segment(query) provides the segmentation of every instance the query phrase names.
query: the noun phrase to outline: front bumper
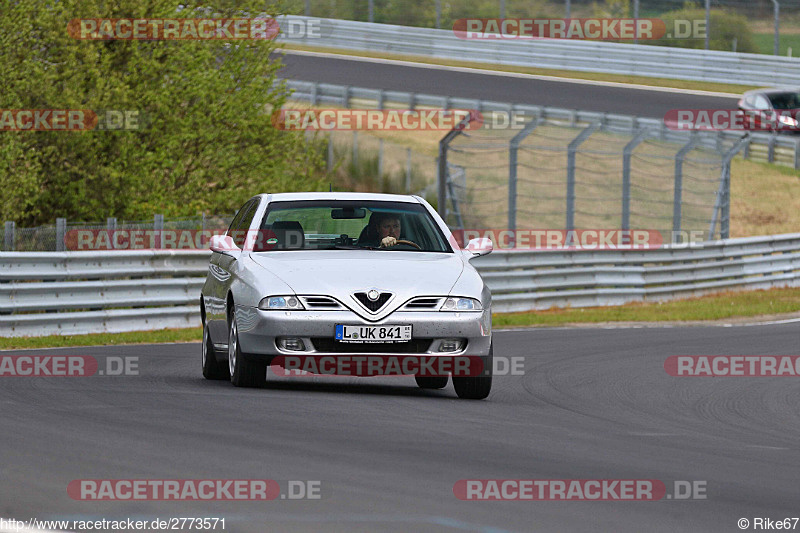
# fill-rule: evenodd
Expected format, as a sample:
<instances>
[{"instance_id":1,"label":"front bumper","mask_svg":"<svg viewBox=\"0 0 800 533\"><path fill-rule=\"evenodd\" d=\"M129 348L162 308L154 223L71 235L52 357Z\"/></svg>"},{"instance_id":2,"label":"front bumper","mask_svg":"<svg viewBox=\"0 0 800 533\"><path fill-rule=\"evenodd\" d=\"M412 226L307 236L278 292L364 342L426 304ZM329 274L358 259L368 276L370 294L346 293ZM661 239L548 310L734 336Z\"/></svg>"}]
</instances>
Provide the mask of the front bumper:
<instances>
[{"instance_id":1,"label":"front bumper","mask_svg":"<svg viewBox=\"0 0 800 533\"><path fill-rule=\"evenodd\" d=\"M266 311L251 307L236 306L236 317L241 349L245 354L270 356L279 355L341 355L351 353L371 353L387 355L407 355L411 353L438 356L454 356L458 355L489 356L491 344L491 309L485 309L481 312L452 312L430 311L396 312L378 322L368 322L349 310L314 311ZM374 351L362 344L355 346L352 352L347 352L347 344L336 342L337 351L324 351L315 346L314 339L328 339L324 342L316 342L321 347L331 347L336 324L372 326L377 325L412 325L412 341L431 339L429 347L420 351L409 352L399 348L394 352L391 346L384 346ZM303 340L305 351L286 350L280 347L276 341L279 337L294 337ZM460 350L447 352L437 351L440 341L454 338L466 341ZM425 343L414 343L424 347Z\"/></svg>"}]
</instances>

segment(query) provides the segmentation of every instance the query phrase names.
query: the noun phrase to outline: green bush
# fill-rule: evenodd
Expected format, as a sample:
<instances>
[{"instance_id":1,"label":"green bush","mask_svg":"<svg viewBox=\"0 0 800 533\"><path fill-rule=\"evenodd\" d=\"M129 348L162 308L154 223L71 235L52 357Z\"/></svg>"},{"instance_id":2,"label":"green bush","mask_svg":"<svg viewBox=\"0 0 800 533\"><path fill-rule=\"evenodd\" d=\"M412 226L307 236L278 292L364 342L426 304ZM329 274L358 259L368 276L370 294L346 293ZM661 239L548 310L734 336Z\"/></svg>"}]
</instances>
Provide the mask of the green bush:
<instances>
[{"instance_id":1,"label":"green bush","mask_svg":"<svg viewBox=\"0 0 800 533\"><path fill-rule=\"evenodd\" d=\"M711 9L710 14L710 21L708 30L709 38L709 49L716 50L729 51L733 50L733 40L737 40L736 52L758 53L757 47L745 16L719 9ZM663 13L660 18L664 19L667 34L674 34L675 20L700 20L705 21L705 10L698 7L690 7L679 10ZM705 37L663 39L647 42L656 45L700 49L705 47Z\"/></svg>"}]
</instances>

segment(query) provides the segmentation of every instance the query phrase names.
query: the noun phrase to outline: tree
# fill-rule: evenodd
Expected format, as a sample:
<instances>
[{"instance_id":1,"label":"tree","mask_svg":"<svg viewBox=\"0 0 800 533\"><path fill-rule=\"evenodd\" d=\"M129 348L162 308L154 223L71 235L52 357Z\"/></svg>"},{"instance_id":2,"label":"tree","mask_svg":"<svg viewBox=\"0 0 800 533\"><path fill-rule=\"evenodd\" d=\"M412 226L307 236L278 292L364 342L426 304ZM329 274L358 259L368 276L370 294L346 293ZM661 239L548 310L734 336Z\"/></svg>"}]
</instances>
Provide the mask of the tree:
<instances>
[{"instance_id":1,"label":"tree","mask_svg":"<svg viewBox=\"0 0 800 533\"><path fill-rule=\"evenodd\" d=\"M233 211L254 193L320 189L322 183L320 146L314 141L306 141L302 133L277 130L271 124L269 112L285 103L286 90L275 82L281 62L269 56L276 46L272 40L80 40L68 36L67 25L72 18L229 18L264 12L264 4L220 0L195 4L176 0L30 0L7 3L0 15L0 109L87 109L97 111L102 126L112 114L106 110L138 112L138 130L46 131L0 131L0 184L5 192L0 201L0 220L16 219L21 225L51 221L56 216L93 221L108 216L149 219L155 211L171 216L192 215L202 211ZM271 15L277 14L280 6L271 6Z\"/></svg>"}]
</instances>

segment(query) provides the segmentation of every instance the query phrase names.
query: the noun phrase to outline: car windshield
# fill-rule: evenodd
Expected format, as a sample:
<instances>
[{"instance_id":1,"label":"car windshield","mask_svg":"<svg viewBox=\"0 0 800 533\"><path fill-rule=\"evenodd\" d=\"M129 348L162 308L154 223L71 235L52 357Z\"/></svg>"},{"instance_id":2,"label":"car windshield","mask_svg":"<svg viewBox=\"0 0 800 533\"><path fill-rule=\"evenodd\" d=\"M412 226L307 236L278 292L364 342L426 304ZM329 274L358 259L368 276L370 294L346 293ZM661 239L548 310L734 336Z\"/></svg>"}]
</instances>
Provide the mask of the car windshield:
<instances>
[{"instance_id":1,"label":"car windshield","mask_svg":"<svg viewBox=\"0 0 800 533\"><path fill-rule=\"evenodd\" d=\"M800 92L786 92L784 93L770 94L769 98L774 109L779 110L787 110L800 109Z\"/></svg>"},{"instance_id":2,"label":"car windshield","mask_svg":"<svg viewBox=\"0 0 800 533\"><path fill-rule=\"evenodd\" d=\"M421 204L383 201L354 201L313 200L309 201L282 201L270 203L259 226L261 238L253 251L264 252L287 250L332 250L355 249L390 251L439 252L453 253L443 233L425 207Z\"/></svg>"}]
</instances>

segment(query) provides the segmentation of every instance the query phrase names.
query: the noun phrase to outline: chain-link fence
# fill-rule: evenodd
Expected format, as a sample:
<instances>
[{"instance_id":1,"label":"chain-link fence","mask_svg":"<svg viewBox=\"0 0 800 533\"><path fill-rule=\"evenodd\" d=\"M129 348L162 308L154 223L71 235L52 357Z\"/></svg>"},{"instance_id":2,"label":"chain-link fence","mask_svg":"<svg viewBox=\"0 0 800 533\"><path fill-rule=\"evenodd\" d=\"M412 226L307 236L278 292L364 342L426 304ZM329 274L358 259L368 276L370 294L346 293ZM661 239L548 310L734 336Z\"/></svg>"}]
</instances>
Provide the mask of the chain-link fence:
<instances>
[{"instance_id":1,"label":"chain-link fence","mask_svg":"<svg viewBox=\"0 0 800 533\"><path fill-rule=\"evenodd\" d=\"M596 123L583 123L566 120L534 118L518 130L494 130L483 128L458 135L447 145L446 220L451 227L474 229L500 228L507 229L646 229L677 237L688 231L704 240L729 237L730 159L744 148L745 141L733 139L710 144L697 135L645 128L628 132Z\"/></svg>"},{"instance_id":2,"label":"chain-link fence","mask_svg":"<svg viewBox=\"0 0 800 533\"><path fill-rule=\"evenodd\" d=\"M14 221L5 221L1 251L63 251L75 248L69 244L75 244L70 237L79 230L88 235L106 231L113 236L113 232L152 232L175 230L215 231L227 229L234 214L176 218L167 218L157 213L152 220L136 221L127 221L109 218L104 222L76 222L61 218L56 219L55 224L20 229Z\"/></svg>"}]
</instances>

